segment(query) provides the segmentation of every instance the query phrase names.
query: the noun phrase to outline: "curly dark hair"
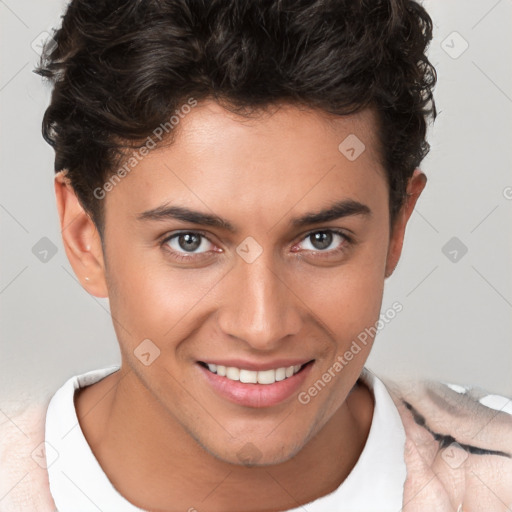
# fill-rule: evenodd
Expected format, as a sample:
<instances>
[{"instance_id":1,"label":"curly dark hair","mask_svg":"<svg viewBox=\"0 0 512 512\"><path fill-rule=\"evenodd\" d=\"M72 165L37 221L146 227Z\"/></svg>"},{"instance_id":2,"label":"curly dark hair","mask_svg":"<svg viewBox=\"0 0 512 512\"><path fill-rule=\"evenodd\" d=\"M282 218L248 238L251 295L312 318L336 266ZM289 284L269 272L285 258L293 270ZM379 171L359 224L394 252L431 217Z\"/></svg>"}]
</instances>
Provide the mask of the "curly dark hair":
<instances>
[{"instance_id":1,"label":"curly dark hair","mask_svg":"<svg viewBox=\"0 0 512 512\"><path fill-rule=\"evenodd\" d=\"M414 0L72 0L63 17L62 26L53 33L54 44L46 46L35 72L49 79L53 86L51 102L43 118L43 137L55 150L55 172L66 169L78 199L102 234L104 216L101 202L93 192L112 176L129 147L141 147L142 141L192 97L197 101L212 99L238 115L249 116L281 102L322 110L334 115L348 115L371 107L377 114L378 153L388 178L391 223L405 200L407 180L430 150L426 135L428 117L437 117L432 91L438 78L425 53L432 38L432 20L423 7ZM174 129L167 134L166 143L172 143L177 133Z\"/></svg>"}]
</instances>

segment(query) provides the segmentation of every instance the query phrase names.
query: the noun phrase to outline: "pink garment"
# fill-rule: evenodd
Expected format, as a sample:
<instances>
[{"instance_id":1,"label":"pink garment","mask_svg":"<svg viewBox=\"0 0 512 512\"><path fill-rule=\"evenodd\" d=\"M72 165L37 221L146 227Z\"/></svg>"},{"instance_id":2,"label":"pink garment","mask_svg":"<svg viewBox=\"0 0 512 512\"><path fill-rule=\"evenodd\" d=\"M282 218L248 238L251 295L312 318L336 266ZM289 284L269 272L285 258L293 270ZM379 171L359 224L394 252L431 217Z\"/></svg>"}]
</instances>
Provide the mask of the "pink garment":
<instances>
[{"instance_id":1,"label":"pink garment","mask_svg":"<svg viewBox=\"0 0 512 512\"><path fill-rule=\"evenodd\" d=\"M384 381L400 413L406 434L405 458L407 474L404 490L403 512L512 512L512 414L483 406L478 400L487 394L476 391L459 393L442 384L428 381L398 384ZM56 508L50 493L44 454L44 436L46 411L50 397L45 401L32 404L11 418L0 414L0 512L55 512Z\"/></svg>"}]
</instances>

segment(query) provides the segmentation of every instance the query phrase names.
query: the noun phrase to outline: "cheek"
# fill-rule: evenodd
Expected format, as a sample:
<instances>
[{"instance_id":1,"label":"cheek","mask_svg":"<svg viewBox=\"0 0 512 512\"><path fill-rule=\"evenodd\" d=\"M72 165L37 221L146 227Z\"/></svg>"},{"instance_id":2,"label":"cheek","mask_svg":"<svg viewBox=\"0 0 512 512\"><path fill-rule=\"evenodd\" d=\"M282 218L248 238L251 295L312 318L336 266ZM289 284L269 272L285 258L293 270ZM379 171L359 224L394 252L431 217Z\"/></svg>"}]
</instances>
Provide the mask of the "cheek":
<instances>
[{"instance_id":1,"label":"cheek","mask_svg":"<svg viewBox=\"0 0 512 512\"><path fill-rule=\"evenodd\" d=\"M296 279L296 285L294 289L317 319L323 323L336 338L344 343L348 343L367 327L375 324L379 317L384 287L384 277L387 249L387 240L385 236L378 236L369 239L356 249L349 259L342 266L325 269L316 268L306 272L301 272L301 277Z\"/></svg>"},{"instance_id":2,"label":"cheek","mask_svg":"<svg viewBox=\"0 0 512 512\"><path fill-rule=\"evenodd\" d=\"M159 345L187 329L188 320L196 315L202 301L207 297L209 292L222 277L220 269L208 269L198 270L173 268L166 261L162 250L158 248L144 248L128 250L119 242L109 253L110 259L119 263L109 266L109 293L111 313L114 319L114 325L119 324L118 334L126 341L129 332L130 345L135 345L145 338L153 339Z\"/></svg>"},{"instance_id":3,"label":"cheek","mask_svg":"<svg viewBox=\"0 0 512 512\"><path fill-rule=\"evenodd\" d=\"M315 318L331 335L342 351L346 346L368 327L375 324L379 317L381 307L383 290L383 280L377 275L373 275L368 271L361 274L347 274L341 271L336 275L330 275L324 279L316 279L308 286L309 281L302 283L302 290L297 295L304 298L304 302ZM316 292L310 293L313 288Z\"/></svg>"}]
</instances>

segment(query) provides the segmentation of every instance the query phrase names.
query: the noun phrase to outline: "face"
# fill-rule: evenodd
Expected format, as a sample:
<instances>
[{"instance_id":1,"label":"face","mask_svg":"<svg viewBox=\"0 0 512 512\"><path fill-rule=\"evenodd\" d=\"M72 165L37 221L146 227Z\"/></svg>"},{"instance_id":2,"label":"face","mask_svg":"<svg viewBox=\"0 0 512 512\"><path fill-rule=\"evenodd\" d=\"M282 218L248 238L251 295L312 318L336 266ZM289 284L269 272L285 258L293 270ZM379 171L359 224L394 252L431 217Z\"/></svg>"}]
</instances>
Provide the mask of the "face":
<instances>
[{"instance_id":1,"label":"face","mask_svg":"<svg viewBox=\"0 0 512 512\"><path fill-rule=\"evenodd\" d=\"M336 119L321 113L286 106L251 120L239 118L211 101L198 104L180 121L178 137L172 145L151 151L133 170L105 194L105 271L111 310L125 368L130 367L136 378L180 425L211 454L224 461L239 464L241 452L251 446L260 465L289 460L317 433L342 405L360 373L371 348L371 337L348 362L344 356L359 335L378 321L390 246L388 186L376 152L371 111ZM364 143L365 149L354 161L338 148L351 133ZM139 346L143 346L147 365L141 363ZM309 392L320 379L327 384ZM342 369L334 363L343 360Z\"/></svg>"}]
</instances>

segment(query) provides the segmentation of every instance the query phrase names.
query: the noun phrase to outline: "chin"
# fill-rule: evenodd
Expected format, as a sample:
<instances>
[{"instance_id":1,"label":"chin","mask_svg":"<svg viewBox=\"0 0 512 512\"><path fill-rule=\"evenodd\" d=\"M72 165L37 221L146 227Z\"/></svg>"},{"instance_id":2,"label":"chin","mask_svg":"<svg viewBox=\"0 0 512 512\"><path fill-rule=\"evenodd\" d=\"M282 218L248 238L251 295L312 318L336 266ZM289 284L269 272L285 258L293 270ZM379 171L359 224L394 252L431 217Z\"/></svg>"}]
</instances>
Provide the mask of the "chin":
<instances>
[{"instance_id":1,"label":"chin","mask_svg":"<svg viewBox=\"0 0 512 512\"><path fill-rule=\"evenodd\" d=\"M203 446L203 448L216 458L229 464L250 467L260 467L284 463L290 460L299 452L303 445L295 445L288 444L283 446L283 443L270 443L264 440L260 442L248 440L237 444L233 450L229 449L217 450Z\"/></svg>"}]
</instances>

